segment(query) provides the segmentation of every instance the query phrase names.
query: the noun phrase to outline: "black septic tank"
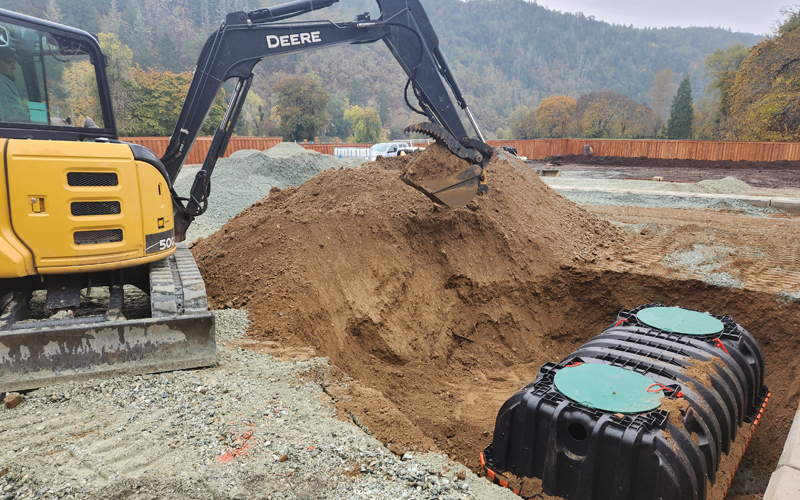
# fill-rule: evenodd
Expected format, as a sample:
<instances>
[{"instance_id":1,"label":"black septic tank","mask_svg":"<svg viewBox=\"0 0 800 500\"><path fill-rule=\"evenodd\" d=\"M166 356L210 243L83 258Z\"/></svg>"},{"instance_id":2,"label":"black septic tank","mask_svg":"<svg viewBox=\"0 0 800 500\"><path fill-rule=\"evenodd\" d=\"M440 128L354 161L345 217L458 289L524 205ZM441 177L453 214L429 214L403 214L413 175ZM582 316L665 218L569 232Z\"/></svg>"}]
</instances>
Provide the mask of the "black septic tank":
<instances>
[{"instance_id":1,"label":"black septic tank","mask_svg":"<svg viewBox=\"0 0 800 500\"><path fill-rule=\"evenodd\" d=\"M545 363L535 381L506 401L498 414L492 444L481 453L481 464L490 479L528 499L542 492L572 500L706 500L710 483L714 487L721 461L733 459L737 465L770 397L764 384L764 356L753 336L728 317L654 304L620 312L616 322L559 363ZM720 478L726 490L731 477Z\"/></svg>"}]
</instances>

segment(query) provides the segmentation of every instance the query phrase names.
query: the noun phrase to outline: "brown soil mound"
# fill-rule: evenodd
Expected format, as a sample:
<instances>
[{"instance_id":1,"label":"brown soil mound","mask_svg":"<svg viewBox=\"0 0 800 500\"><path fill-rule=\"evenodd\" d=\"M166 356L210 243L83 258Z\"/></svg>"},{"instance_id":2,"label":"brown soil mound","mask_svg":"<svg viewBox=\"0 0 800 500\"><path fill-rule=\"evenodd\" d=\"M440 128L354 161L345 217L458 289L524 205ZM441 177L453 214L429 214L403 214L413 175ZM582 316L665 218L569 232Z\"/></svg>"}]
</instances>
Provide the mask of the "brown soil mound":
<instances>
[{"instance_id":1,"label":"brown soil mound","mask_svg":"<svg viewBox=\"0 0 800 500\"><path fill-rule=\"evenodd\" d=\"M509 390L529 382L497 373L512 365L538 366L567 353L543 338L544 331L566 321L561 310L541 315L525 310L531 296L543 291L527 285L585 262L613 259L622 238L609 223L597 219L545 186L525 163L499 154L490 162L490 192L464 208L450 209L437 206L400 180L400 172L371 164L355 169L325 171L295 189L273 190L268 198L244 211L213 236L196 244L194 251L207 284L210 301L213 307L247 307L252 321L251 336L259 340L314 347L318 356L329 356L334 364L369 386L379 389L408 415L427 412L432 397L445 404L455 396L442 387L442 376L466 383L494 379L506 381ZM455 414L444 412L452 421L448 429L421 429L444 446L456 432L471 436L469 452L474 462L485 430L467 429ZM379 438L410 448L419 443L401 442L387 429ZM501 391L492 403L498 408L508 393ZM459 349L463 345L475 344L478 348ZM436 150L413 155L423 158Z\"/></svg>"},{"instance_id":2,"label":"brown soil mound","mask_svg":"<svg viewBox=\"0 0 800 500\"><path fill-rule=\"evenodd\" d=\"M448 177L459 173L469 168L470 164L465 160L456 157L444 146L437 144L433 144L420 154L414 155L408 165L405 175L415 182L420 182L431 179Z\"/></svg>"}]
</instances>

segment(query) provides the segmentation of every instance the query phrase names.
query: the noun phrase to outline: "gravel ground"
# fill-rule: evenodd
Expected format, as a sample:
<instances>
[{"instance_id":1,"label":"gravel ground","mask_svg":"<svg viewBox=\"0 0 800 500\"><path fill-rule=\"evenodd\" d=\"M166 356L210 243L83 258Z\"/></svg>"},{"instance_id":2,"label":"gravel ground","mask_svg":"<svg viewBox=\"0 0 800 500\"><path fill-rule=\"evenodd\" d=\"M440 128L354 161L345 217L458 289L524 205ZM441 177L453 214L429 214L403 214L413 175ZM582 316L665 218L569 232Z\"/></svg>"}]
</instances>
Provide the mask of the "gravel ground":
<instances>
[{"instance_id":1,"label":"gravel ground","mask_svg":"<svg viewBox=\"0 0 800 500\"><path fill-rule=\"evenodd\" d=\"M187 232L187 241L191 242L214 233L231 218L254 203L266 197L273 186L282 189L292 186L298 186L321 171L333 168L351 168L362 164L363 160L356 158L337 159L332 156L305 149L294 143L281 143L263 152L252 150L242 150L218 161L211 179L211 193L207 212L194 221ZM175 184L175 189L182 196L186 196L189 192L200 165L184 167Z\"/></svg>"},{"instance_id":2,"label":"gravel ground","mask_svg":"<svg viewBox=\"0 0 800 500\"><path fill-rule=\"evenodd\" d=\"M620 194L600 192L566 191L559 194L578 204L622 206L639 206L657 208L697 209L708 209L722 211L733 211L756 217L766 217L770 214L783 213L773 208L760 208L738 200L728 200L697 198L682 198L674 196L653 196L633 194Z\"/></svg>"},{"instance_id":3,"label":"gravel ground","mask_svg":"<svg viewBox=\"0 0 800 500\"><path fill-rule=\"evenodd\" d=\"M606 171L563 171L560 177L541 177L544 182L552 186L612 188L657 191L672 191L692 193L747 195L779 197L800 197L800 189L772 189L756 188L734 177L690 183L626 180L627 173L611 170ZM761 216L782 212L772 208L758 208L737 200L721 200L697 198L682 198L671 196L652 196L632 194L622 194L595 192L562 192L561 194L576 203L581 204L624 206L641 206L659 208L701 209L724 210L743 212L747 215Z\"/></svg>"},{"instance_id":4,"label":"gravel ground","mask_svg":"<svg viewBox=\"0 0 800 500\"><path fill-rule=\"evenodd\" d=\"M714 286L726 287L743 288L745 283L725 272L714 272L724 266L726 260L735 255L736 249L726 245L710 245L694 244L692 250L681 250L667 254L661 262L665 267L692 272L699 272L702 276L702 280Z\"/></svg>"},{"instance_id":5,"label":"gravel ground","mask_svg":"<svg viewBox=\"0 0 800 500\"><path fill-rule=\"evenodd\" d=\"M352 422L339 420L321 383L329 368L327 359L290 363L236 348L219 347L219 366L207 369L67 384L25 393L25 401L13 409L0 408L0 499L251 499L515 499L510 491L494 486L438 453L411 453L398 457ZM244 335L249 321L244 310L217 311L217 338L221 344Z\"/></svg>"},{"instance_id":6,"label":"gravel ground","mask_svg":"<svg viewBox=\"0 0 800 500\"><path fill-rule=\"evenodd\" d=\"M773 196L800 196L800 190L792 189L784 189L780 190L757 188L733 177L714 180L704 180L696 183L631 180L625 179L626 174L615 171L600 172L594 171L570 171L561 173L561 177L541 177L548 185L577 186L587 186L587 181L591 180L591 186L596 187L664 191L676 191L694 193L706 193L739 194ZM774 194L778 191L782 194Z\"/></svg>"}]
</instances>

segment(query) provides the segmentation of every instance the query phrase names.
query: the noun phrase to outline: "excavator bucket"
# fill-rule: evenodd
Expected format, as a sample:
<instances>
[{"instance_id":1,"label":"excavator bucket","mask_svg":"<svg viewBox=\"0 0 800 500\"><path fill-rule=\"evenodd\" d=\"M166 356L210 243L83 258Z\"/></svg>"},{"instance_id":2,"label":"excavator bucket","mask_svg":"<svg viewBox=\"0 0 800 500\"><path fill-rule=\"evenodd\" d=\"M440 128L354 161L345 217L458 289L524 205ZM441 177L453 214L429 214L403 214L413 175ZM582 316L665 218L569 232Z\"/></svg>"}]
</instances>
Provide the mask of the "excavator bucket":
<instances>
[{"instance_id":1,"label":"excavator bucket","mask_svg":"<svg viewBox=\"0 0 800 500\"><path fill-rule=\"evenodd\" d=\"M420 171L415 171L413 167L403 173L400 180L423 193L436 203L455 208L465 206L471 202L475 196L483 194L488 190L486 179L486 165L494 152L487 146L480 150L466 147L462 145L441 125L425 122L405 128L406 133L417 133L426 135L436 140L436 143L444 147L457 158L465 161L456 160L455 164L463 164L468 166L454 173L449 169L449 165L428 165Z\"/></svg>"},{"instance_id":2,"label":"excavator bucket","mask_svg":"<svg viewBox=\"0 0 800 500\"><path fill-rule=\"evenodd\" d=\"M214 336L214 315L207 310L204 284L186 244L178 244L175 255L150 265L150 316L139 319L127 319L121 315L123 286L110 286L107 311L96 316L73 317L67 315L39 321L24 320L24 313L28 308L26 294L19 292L8 295L0 321L0 392L34 389L67 381L161 372L210 366L216 363L216 346Z\"/></svg>"},{"instance_id":3,"label":"excavator bucket","mask_svg":"<svg viewBox=\"0 0 800 500\"><path fill-rule=\"evenodd\" d=\"M441 178L434 178L414 181L405 174L400 178L405 183L423 193L436 203L455 208L465 206L471 202L478 193L481 186L481 167L473 165L460 173Z\"/></svg>"}]
</instances>

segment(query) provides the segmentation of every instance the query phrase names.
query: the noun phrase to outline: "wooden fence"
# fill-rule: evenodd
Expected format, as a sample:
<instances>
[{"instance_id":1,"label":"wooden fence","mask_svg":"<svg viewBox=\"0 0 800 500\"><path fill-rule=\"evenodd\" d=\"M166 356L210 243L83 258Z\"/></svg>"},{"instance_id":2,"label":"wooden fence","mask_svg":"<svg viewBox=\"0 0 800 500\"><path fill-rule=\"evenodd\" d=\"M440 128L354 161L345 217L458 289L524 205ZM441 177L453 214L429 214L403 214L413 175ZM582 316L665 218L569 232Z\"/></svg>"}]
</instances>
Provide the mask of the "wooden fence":
<instances>
[{"instance_id":1,"label":"wooden fence","mask_svg":"<svg viewBox=\"0 0 800 500\"><path fill-rule=\"evenodd\" d=\"M492 146L511 146L517 148L519 155L534 159L539 159L551 156L581 154L584 145L591 145L595 156L644 157L667 159L688 159L718 161L726 160L739 161L743 160L756 161L800 161L800 143L709 141L627 140L569 139L538 139L536 140L502 141L488 141ZM230 142L225 156L242 149L266 150L281 142L280 137L233 137ZM159 156L163 156L170 138L154 137L143 138L121 138L124 140L146 146ZM211 142L211 137L202 137L197 140L188 157L186 164L202 164ZM332 155L335 147L355 147L368 148L372 144L301 144L304 148Z\"/></svg>"},{"instance_id":2,"label":"wooden fence","mask_svg":"<svg viewBox=\"0 0 800 500\"><path fill-rule=\"evenodd\" d=\"M232 137L227 148L225 158L236 151L247 149L262 150L268 149L282 142L282 138L278 137ZM165 137L120 137L121 140L145 146L158 156L162 157L169 143L169 138ZM208 151L212 141L212 137L199 137L191 149L184 164L202 164Z\"/></svg>"},{"instance_id":3,"label":"wooden fence","mask_svg":"<svg viewBox=\"0 0 800 500\"><path fill-rule=\"evenodd\" d=\"M374 145L371 143L366 143L362 144L301 144L304 148L315 151L321 153L330 155L334 155L334 148L342 148L346 147L353 148L370 148Z\"/></svg>"},{"instance_id":4,"label":"wooden fence","mask_svg":"<svg viewBox=\"0 0 800 500\"><path fill-rule=\"evenodd\" d=\"M629 140L567 139L540 139L519 141L488 141L493 146L508 146L517 147L519 155L534 159L540 159L548 156L581 154L584 145L592 145L594 156L641 157L668 159L688 159L718 161L726 160L739 161L800 161L800 143L756 142L716 141Z\"/></svg>"}]
</instances>

